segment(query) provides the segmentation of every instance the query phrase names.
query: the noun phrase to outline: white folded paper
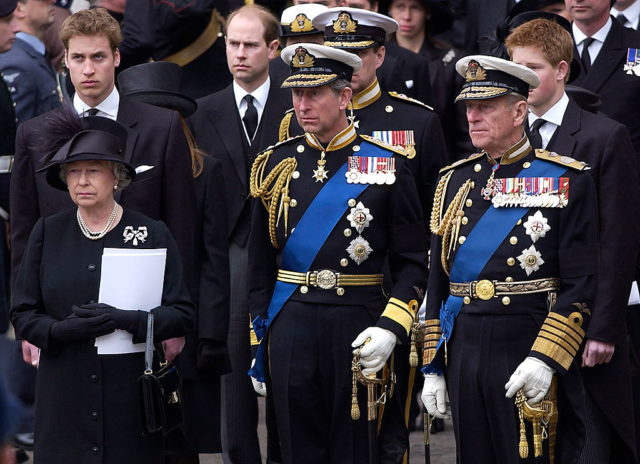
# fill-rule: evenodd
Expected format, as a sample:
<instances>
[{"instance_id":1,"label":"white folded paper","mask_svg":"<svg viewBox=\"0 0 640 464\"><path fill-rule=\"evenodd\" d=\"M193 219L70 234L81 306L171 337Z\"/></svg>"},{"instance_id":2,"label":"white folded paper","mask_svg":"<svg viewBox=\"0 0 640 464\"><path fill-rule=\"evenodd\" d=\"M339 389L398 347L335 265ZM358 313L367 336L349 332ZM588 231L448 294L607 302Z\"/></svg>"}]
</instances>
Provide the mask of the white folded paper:
<instances>
[{"instance_id":1,"label":"white folded paper","mask_svg":"<svg viewBox=\"0 0 640 464\"><path fill-rule=\"evenodd\" d=\"M105 248L103 252L99 296L99 302L104 303L123 310L136 310L149 311L161 304L166 260L166 249L131 249ZM99 354L119 354L145 351L145 343L134 344L130 333L123 330L117 330L113 333L96 338L95 345Z\"/></svg>"}]
</instances>

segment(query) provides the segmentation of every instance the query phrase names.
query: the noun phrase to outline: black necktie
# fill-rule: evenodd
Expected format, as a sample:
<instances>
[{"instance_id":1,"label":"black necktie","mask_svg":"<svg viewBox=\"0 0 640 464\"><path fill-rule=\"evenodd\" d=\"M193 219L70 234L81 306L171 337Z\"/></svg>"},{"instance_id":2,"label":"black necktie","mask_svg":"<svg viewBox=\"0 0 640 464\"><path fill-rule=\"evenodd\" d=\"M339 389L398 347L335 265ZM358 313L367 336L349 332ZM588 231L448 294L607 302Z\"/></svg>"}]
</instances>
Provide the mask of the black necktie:
<instances>
[{"instance_id":1,"label":"black necktie","mask_svg":"<svg viewBox=\"0 0 640 464\"><path fill-rule=\"evenodd\" d=\"M589 46L596 40L591 37L587 37L583 42L583 47L581 55L581 61L583 65L585 72L589 71L591 67L591 59L589 51Z\"/></svg>"},{"instance_id":2,"label":"black necktie","mask_svg":"<svg viewBox=\"0 0 640 464\"><path fill-rule=\"evenodd\" d=\"M85 111L86 115L89 116L96 116L99 111L97 108L90 108L90 109Z\"/></svg>"},{"instance_id":3,"label":"black necktie","mask_svg":"<svg viewBox=\"0 0 640 464\"><path fill-rule=\"evenodd\" d=\"M537 118L531 125L529 132L529 140L533 148L544 148L543 145L541 136L540 129L547 121L541 118Z\"/></svg>"},{"instance_id":4,"label":"black necktie","mask_svg":"<svg viewBox=\"0 0 640 464\"><path fill-rule=\"evenodd\" d=\"M243 122L245 126L250 142L253 141L257 127L258 123L258 113L253 103L254 99L253 95L247 94L243 99L247 104L247 108L243 118Z\"/></svg>"},{"instance_id":5,"label":"black necktie","mask_svg":"<svg viewBox=\"0 0 640 464\"><path fill-rule=\"evenodd\" d=\"M626 25L628 21L627 17L622 13L619 13L616 17L617 21L618 20L622 26L627 27Z\"/></svg>"}]
</instances>

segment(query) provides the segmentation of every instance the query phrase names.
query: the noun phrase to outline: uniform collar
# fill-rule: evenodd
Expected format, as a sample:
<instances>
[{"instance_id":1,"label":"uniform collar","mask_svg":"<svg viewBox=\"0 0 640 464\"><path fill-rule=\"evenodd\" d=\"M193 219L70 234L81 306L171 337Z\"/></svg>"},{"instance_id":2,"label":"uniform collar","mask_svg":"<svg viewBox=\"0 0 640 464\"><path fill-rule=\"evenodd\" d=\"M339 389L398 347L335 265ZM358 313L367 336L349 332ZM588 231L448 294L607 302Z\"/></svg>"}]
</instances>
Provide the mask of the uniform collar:
<instances>
[{"instance_id":1,"label":"uniform collar","mask_svg":"<svg viewBox=\"0 0 640 464\"><path fill-rule=\"evenodd\" d=\"M39 54L44 56L46 52L46 47L44 43L40 39L33 35L23 32L17 32L16 37L27 43L29 45Z\"/></svg>"},{"instance_id":2,"label":"uniform collar","mask_svg":"<svg viewBox=\"0 0 640 464\"><path fill-rule=\"evenodd\" d=\"M532 148L528 139L526 135L522 135L524 136L514 145L505 152L500 159L499 165L507 165L512 164L524 158L531 152ZM495 164L495 160L487 153L487 157L489 158L491 162Z\"/></svg>"},{"instance_id":3,"label":"uniform collar","mask_svg":"<svg viewBox=\"0 0 640 464\"><path fill-rule=\"evenodd\" d=\"M307 143L312 147L321 151L329 152L341 149L353 142L357 136L355 129L352 123L349 126L335 136L329 143L325 149L316 137L316 136L310 133L306 133L305 135Z\"/></svg>"},{"instance_id":4,"label":"uniform collar","mask_svg":"<svg viewBox=\"0 0 640 464\"><path fill-rule=\"evenodd\" d=\"M366 107L370 105L379 99L382 93L377 77L368 87L363 90L353 97L347 108L348 109L358 110Z\"/></svg>"}]
</instances>

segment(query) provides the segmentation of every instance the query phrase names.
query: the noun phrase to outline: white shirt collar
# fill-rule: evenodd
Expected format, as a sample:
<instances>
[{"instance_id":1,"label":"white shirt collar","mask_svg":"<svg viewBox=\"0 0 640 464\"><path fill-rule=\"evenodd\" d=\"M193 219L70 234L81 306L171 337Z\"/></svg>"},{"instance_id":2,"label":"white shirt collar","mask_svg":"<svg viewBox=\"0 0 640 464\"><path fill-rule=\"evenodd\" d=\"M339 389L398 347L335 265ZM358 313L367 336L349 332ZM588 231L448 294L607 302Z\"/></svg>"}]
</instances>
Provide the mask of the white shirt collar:
<instances>
[{"instance_id":1,"label":"white shirt collar","mask_svg":"<svg viewBox=\"0 0 640 464\"><path fill-rule=\"evenodd\" d=\"M117 120L118 111L120 98L117 90L114 85L112 92L100 103L95 108L99 109L97 116L107 117L113 120ZM85 116L87 111L92 108L83 101L80 98L76 92L73 99L73 106L80 116Z\"/></svg>"},{"instance_id":2,"label":"white shirt collar","mask_svg":"<svg viewBox=\"0 0 640 464\"><path fill-rule=\"evenodd\" d=\"M547 146L557 127L561 125L566 110L569 103L569 99L566 93L563 93L562 97L540 117L541 118L548 122L540 128L540 134L544 149ZM528 118L529 128L539 117L529 111Z\"/></svg>"},{"instance_id":3,"label":"white shirt collar","mask_svg":"<svg viewBox=\"0 0 640 464\"><path fill-rule=\"evenodd\" d=\"M613 19L610 15L603 27L591 36L595 41L588 47L592 65L594 63L612 26ZM584 40L588 37L576 26L575 21L572 25L573 36L577 47L578 53L580 56L582 53L583 45Z\"/></svg>"},{"instance_id":4,"label":"white shirt collar","mask_svg":"<svg viewBox=\"0 0 640 464\"><path fill-rule=\"evenodd\" d=\"M637 30L639 25L640 9L640 1L637 1L632 4L624 11L620 11L615 8L616 7L612 8L611 13L614 17L621 13L627 18L628 23L633 28Z\"/></svg>"},{"instance_id":5,"label":"white shirt collar","mask_svg":"<svg viewBox=\"0 0 640 464\"><path fill-rule=\"evenodd\" d=\"M259 121L260 119L268 98L270 83L270 79L268 76L264 83L250 93L254 98L254 105L258 111ZM236 105L242 117L246 108L246 103L242 99L249 93L234 81L233 86L234 96L236 101Z\"/></svg>"}]
</instances>

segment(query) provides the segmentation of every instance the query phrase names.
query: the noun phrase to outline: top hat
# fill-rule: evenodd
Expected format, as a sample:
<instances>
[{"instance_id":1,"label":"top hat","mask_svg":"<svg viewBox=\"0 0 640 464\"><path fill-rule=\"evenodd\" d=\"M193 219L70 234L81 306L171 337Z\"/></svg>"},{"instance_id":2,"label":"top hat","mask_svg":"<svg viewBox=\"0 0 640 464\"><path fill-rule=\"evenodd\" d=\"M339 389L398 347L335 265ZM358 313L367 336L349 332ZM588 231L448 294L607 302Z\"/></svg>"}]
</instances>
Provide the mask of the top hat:
<instances>
[{"instance_id":1,"label":"top hat","mask_svg":"<svg viewBox=\"0 0 640 464\"><path fill-rule=\"evenodd\" d=\"M282 83L281 88L297 88L316 87L328 84L339 79L351 80L353 72L357 72L362 64L361 59L355 54L323 45L308 43L298 43L284 48L281 53L281 59L290 65L291 75Z\"/></svg>"},{"instance_id":2,"label":"top hat","mask_svg":"<svg viewBox=\"0 0 640 464\"><path fill-rule=\"evenodd\" d=\"M312 3L304 4L294 5L283 10L281 17L281 37L296 37L323 33L323 29L314 27L312 22L316 15L329 9L324 5Z\"/></svg>"},{"instance_id":3,"label":"top hat","mask_svg":"<svg viewBox=\"0 0 640 464\"><path fill-rule=\"evenodd\" d=\"M357 8L338 8L329 9L317 15L313 21L315 27L324 31L325 40L324 44L330 47L348 49L364 49L385 44L386 35L395 32L398 27L398 23L388 16L374 12Z\"/></svg>"},{"instance_id":4,"label":"top hat","mask_svg":"<svg viewBox=\"0 0 640 464\"><path fill-rule=\"evenodd\" d=\"M182 75L182 68L175 63L160 61L133 66L119 73L117 77L120 93L129 98L156 106L172 109L177 111L185 118L194 113L197 107L196 101L182 92L180 86Z\"/></svg>"}]
</instances>

